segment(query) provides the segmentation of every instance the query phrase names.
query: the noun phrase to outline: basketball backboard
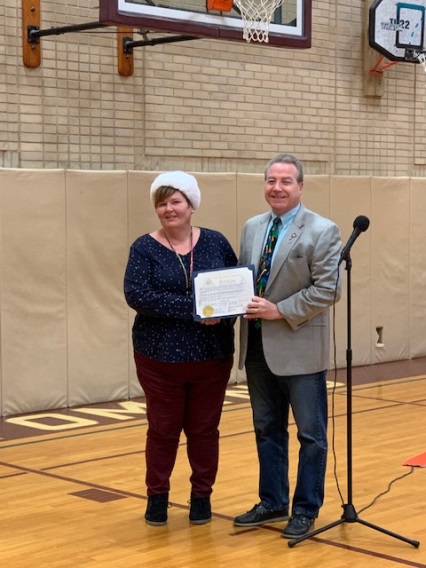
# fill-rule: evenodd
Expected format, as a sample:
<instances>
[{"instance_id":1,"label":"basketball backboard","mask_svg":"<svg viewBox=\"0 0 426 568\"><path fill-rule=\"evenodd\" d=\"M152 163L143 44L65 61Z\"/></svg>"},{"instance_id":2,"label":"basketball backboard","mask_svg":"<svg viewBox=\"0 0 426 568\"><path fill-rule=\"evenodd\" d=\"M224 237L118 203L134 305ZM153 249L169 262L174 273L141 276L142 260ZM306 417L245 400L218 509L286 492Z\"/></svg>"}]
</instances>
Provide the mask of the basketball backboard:
<instances>
[{"instance_id":1,"label":"basketball backboard","mask_svg":"<svg viewBox=\"0 0 426 568\"><path fill-rule=\"evenodd\" d=\"M410 0L406 1L392 0L374 0L369 11L369 42L371 46L391 61L419 62L419 55L425 51L426 0Z\"/></svg>"},{"instance_id":2,"label":"basketball backboard","mask_svg":"<svg viewBox=\"0 0 426 568\"><path fill-rule=\"evenodd\" d=\"M112 25L124 25L147 31L189 35L197 37L231 41L243 41L243 23L238 9L234 4L230 12L221 12L208 10L206 0L100 0L100 23ZM282 6L275 11L269 31L269 42L263 45L282 47L303 48L311 48L311 22L312 0L285 0Z\"/></svg>"}]
</instances>

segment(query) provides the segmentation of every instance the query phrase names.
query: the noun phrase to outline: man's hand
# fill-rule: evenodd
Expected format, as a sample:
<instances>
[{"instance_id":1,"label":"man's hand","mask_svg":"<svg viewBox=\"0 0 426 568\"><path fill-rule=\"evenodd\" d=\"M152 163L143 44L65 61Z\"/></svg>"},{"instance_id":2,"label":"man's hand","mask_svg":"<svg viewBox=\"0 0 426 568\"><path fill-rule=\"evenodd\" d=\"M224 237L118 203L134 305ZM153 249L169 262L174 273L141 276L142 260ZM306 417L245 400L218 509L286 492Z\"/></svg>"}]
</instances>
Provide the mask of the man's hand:
<instances>
[{"instance_id":1,"label":"man's hand","mask_svg":"<svg viewBox=\"0 0 426 568\"><path fill-rule=\"evenodd\" d=\"M269 301L262 297L254 296L251 301L247 306L246 313L243 317L246 319L253 320L259 319L272 320L283 319L282 315L279 311L277 305Z\"/></svg>"}]
</instances>

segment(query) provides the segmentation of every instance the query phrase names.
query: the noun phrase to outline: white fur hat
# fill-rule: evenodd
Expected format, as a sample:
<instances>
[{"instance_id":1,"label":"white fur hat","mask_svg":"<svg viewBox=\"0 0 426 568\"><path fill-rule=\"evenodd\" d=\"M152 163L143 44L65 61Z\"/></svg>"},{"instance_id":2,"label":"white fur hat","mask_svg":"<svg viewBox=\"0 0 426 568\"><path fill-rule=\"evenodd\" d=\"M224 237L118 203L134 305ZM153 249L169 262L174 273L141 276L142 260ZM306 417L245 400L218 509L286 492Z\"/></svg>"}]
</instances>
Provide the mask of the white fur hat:
<instances>
[{"instance_id":1,"label":"white fur hat","mask_svg":"<svg viewBox=\"0 0 426 568\"><path fill-rule=\"evenodd\" d=\"M191 175L182 171L174 171L161 174L155 178L151 186L150 192L151 199L154 204L155 193L159 188L168 186L180 191L185 195L192 205L193 209L197 209L200 206L201 196L197 181L194 176Z\"/></svg>"}]
</instances>

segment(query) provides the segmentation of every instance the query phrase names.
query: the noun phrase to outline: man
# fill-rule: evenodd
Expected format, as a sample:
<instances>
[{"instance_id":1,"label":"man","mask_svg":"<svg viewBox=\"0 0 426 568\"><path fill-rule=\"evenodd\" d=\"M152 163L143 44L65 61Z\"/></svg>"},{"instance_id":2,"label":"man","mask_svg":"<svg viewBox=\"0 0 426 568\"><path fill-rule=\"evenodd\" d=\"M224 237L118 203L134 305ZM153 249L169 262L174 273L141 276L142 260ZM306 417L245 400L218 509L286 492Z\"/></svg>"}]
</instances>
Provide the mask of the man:
<instances>
[{"instance_id":1,"label":"man","mask_svg":"<svg viewBox=\"0 0 426 568\"><path fill-rule=\"evenodd\" d=\"M282 534L286 538L296 538L310 532L323 502L327 451L327 404L326 375L329 363L329 307L340 299L341 291L338 263L340 257L341 239L339 229L334 223L307 209L301 203L303 184L303 168L301 162L291 155L281 154L272 159L266 166L264 193L271 210L248 220L243 228L239 264L252 264L260 267L257 279L257 294L248 305L246 314L241 321L240 369L245 365L251 402L260 469L259 491L260 503L234 520L235 526L255 526L288 519L290 505L288 471L288 454L289 444L288 423L290 406L296 423L300 448L297 480L292 502L290 519Z\"/></svg>"}]
</instances>

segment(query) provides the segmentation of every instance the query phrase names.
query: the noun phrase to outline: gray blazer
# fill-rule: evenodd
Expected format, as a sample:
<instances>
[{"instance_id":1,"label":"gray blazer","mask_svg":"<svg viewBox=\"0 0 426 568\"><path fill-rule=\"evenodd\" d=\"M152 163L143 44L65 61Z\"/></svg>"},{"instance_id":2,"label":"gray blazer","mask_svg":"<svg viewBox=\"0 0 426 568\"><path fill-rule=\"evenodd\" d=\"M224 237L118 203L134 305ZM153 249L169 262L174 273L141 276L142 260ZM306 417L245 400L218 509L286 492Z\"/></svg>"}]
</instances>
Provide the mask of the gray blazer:
<instances>
[{"instance_id":1,"label":"gray blazer","mask_svg":"<svg viewBox=\"0 0 426 568\"><path fill-rule=\"evenodd\" d=\"M262 319L262 334L263 348L267 364L274 374L283 376L314 373L328 369L330 360L330 350L329 307L341 298L342 282L342 273L340 272L336 291L336 282L339 271L338 264L341 248L341 238L339 229L335 223L307 209L302 204L300 209L276 251L264 297L277 305L284 319L270 321ZM257 269L262 251L267 227L271 216L270 212L250 218L245 224L242 233L239 262L240 265L253 264ZM241 317L240 338L240 352L239 369L244 367L247 353L248 321Z\"/></svg>"}]
</instances>

